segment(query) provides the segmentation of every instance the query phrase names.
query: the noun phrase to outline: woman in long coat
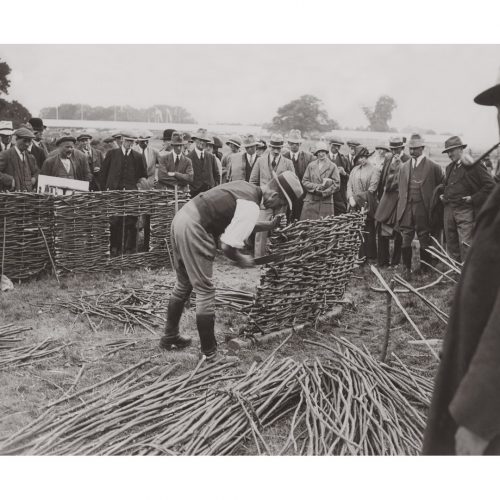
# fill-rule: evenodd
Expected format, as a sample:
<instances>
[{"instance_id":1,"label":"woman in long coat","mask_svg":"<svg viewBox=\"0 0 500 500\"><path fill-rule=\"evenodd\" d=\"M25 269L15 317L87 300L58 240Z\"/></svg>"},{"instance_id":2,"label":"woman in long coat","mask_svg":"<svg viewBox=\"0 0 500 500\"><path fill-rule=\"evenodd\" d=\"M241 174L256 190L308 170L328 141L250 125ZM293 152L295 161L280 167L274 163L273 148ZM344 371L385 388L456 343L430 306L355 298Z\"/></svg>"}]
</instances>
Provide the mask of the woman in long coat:
<instances>
[{"instance_id":1,"label":"woman in long coat","mask_svg":"<svg viewBox=\"0 0 500 500\"><path fill-rule=\"evenodd\" d=\"M334 207L333 194L340 189L340 176L337 166L327 157L328 151L328 146L324 143L319 143L315 149L314 155L318 158L307 165L302 181L303 186L306 193L300 218L300 220L313 220L332 215L334 215Z\"/></svg>"},{"instance_id":2,"label":"woman in long coat","mask_svg":"<svg viewBox=\"0 0 500 500\"><path fill-rule=\"evenodd\" d=\"M359 257L365 257L369 260L377 259L376 235L374 215L377 207L377 200L376 196L378 184L380 176L380 171L368 160L372 154L364 146L356 146L356 154L353 160L354 166L350 174L347 187L347 193L350 209L358 211L362 209L368 210L364 230L364 240L360 248Z\"/></svg>"}]
</instances>

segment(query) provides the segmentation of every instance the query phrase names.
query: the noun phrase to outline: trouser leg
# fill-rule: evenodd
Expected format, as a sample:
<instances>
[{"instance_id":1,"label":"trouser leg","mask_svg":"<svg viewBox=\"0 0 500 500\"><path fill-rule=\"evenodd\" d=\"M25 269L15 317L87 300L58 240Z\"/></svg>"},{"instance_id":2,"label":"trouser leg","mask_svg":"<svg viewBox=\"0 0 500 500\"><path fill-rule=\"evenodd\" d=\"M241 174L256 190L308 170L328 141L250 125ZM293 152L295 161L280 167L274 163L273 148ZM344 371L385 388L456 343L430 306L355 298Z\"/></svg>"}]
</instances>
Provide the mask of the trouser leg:
<instances>
[{"instance_id":1,"label":"trouser leg","mask_svg":"<svg viewBox=\"0 0 500 500\"><path fill-rule=\"evenodd\" d=\"M394 266L399 265L399 264L401 260L402 238L401 234L397 231L394 231L393 246L393 252L391 260L391 265Z\"/></svg>"},{"instance_id":2,"label":"trouser leg","mask_svg":"<svg viewBox=\"0 0 500 500\"><path fill-rule=\"evenodd\" d=\"M262 232L257 232L255 236L254 258L258 258L266 255L266 248L268 236L267 230ZM273 214L273 209L261 209L259 215L259 221L271 221Z\"/></svg>"},{"instance_id":3,"label":"trouser leg","mask_svg":"<svg viewBox=\"0 0 500 500\"><path fill-rule=\"evenodd\" d=\"M378 231L378 265L381 267L389 265L389 241L390 241L388 236L383 236L381 233L381 226L379 226Z\"/></svg>"},{"instance_id":4,"label":"trouser leg","mask_svg":"<svg viewBox=\"0 0 500 500\"><path fill-rule=\"evenodd\" d=\"M125 221L125 249L130 252L135 252L137 245L137 222L138 220L137 216L126 216Z\"/></svg>"},{"instance_id":5,"label":"trouser leg","mask_svg":"<svg viewBox=\"0 0 500 500\"><path fill-rule=\"evenodd\" d=\"M474 211L472 207L464 206L466 207L460 207L455 210L455 220L457 225L458 235L460 243L460 255L462 262L465 260L469 246L472 242L472 238L474 225Z\"/></svg>"},{"instance_id":6,"label":"trouser leg","mask_svg":"<svg viewBox=\"0 0 500 500\"><path fill-rule=\"evenodd\" d=\"M456 260L460 261L460 250L459 233L457 228L457 224L455 220L454 211L452 207L448 205L445 205L444 210L444 229L446 241L446 248L451 257Z\"/></svg>"},{"instance_id":7,"label":"trouser leg","mask_svg":"<svg viewBox=\"0 0 500 500\"><path fill-rule=\"evenodd\" d=\"M144 236L143 251L147 251L146 252L150 250L150 242L151 226L150 228L151 220L151 216L147 214L145 215L144 216Z\"/></svg>"},{"instance_id":8,"label":"trouser leg","mask_svg":"<svg viewBox=\"0 0 500 500\"><path fill-rule=\"evenodd\" d=\"M365 235L366 239L366 255L368 259L376 259L377 257L376 233L375 226L375 222L372 218L367 218L365 225L365 231L366 231Z\"/></svg>"}]
</instances>

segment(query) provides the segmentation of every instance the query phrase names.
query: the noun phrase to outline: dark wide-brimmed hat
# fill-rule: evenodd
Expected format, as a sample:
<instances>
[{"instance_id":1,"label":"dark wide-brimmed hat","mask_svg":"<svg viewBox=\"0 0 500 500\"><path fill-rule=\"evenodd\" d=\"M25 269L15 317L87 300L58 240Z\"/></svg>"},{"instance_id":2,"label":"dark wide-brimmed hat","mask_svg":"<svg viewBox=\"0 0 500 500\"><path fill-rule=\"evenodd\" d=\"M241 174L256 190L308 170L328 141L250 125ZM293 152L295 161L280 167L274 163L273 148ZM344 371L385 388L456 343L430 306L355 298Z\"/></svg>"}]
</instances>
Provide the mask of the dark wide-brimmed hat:
<instances>
[{"instance_id":1,"label":"dark wide-brimmed hat","mask_svg":"<svg viewBox=\"0 0 500 500\"><path fill-rule=\"evenodd\" d=\"M176 131L174 131L170 136L171 145L174 146L182 146L186 144L186 142L183 138L180 132Z\"/></svg>"},{"instance_id":2,"label":"dark wide-brimmed hat","mask_svg":"<svg viewBox=\"0 0 500 500\"><path fill-rule=\"evenodd\" d=\"M215 136L213 137L214 147L219 149L223 147L223 143L221 139L219 137Z\"/></svg>"},{"instance_id":3,"label":"dark wide-brimmed hat","mask_svg":"<svg viewBox=\"0 0 500 500\"><path fill-rule=\"evenodd\" d=\"M443 151L441 152L444 154L452 150L457 148L461 148L463 149L467 147L467 144L463 144L462 140L457 136L453 136L451 137L445 141L445 147Z\"/></svg>"},{"instance_id":4,"label":"dark wide-brimmed hat","mask_svg":"<svg viewBox=\"0 0 500 500\"><path fill-rule=\"evenodd\" d=\"M56 146L58 146L64 142L68 142L69 141L75 143L76 143L77 139L73 136L69 135L64 135L57 138L56 142Z\"/></svg>"},{"instance_id":5,"label":"dark wide-brimmed hat","mask_svg":"<svg viewBox=\"0 0 500 500\"><path fill-rule=\"evenodd\" d=\"M500 106L500 70L499 73L496 85L493 86L484 91L479 94L474 98L474 102L481 105L492 106Z\"/></svg>"},{"instance_id":6,"label":"dark wide-brimmed hat","mask_svg":"<svg viewBox=\"0 0 500 500\"><path fill-rule=\"evenodd\" d=\"M38 131L42 131L47 128L43 123L43 120L40 118L30 118L28 121L28 122L33 128L33 130Z\"/></svg>"},{"instance_id":7,"label":"dark wide-brimmed hat","mask_svg":"<svg viewBox=\"0 0 500 500\"><path fill-rule=\"evenodd\" d=\"M355 165L357 161L357 160L361 158L367 158L373 155L374 151L370 152L367 148L361 145L357 145L355 149L355 153L353 161Z\"/></svg>"},{"instance_id":8,"label":"dark wide-brimmed hat","mask_svg":"<svg viewBox=\"0 0 500 500\"><path fill-rule=\"evenodd\" d=\"M290 171L285 171L276 177L277 182L280 189L284 195L291 211L294 206L301 198L303 194L303 189L301 183L299 179L295 173Z\"/></svg>"},{"instance_id":9,"label":"dark wide-brimmed hat","mask_svg":"<svg viewBox=\"0 0 500 500\"><path fill-rule=\"evenodd\" d=\"M163 132L163 140L166 141L171 141L173 133L176 132L175 129L165 129Z\"/></svg>"}]
</instances>

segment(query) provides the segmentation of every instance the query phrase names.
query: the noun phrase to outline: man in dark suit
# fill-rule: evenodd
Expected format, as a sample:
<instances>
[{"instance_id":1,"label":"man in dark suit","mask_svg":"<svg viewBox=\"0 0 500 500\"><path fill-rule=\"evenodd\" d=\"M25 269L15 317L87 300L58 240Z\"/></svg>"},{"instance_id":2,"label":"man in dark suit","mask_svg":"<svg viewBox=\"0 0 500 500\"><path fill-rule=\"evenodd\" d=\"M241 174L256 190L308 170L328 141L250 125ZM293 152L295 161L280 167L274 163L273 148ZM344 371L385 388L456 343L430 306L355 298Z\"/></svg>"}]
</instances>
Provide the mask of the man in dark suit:
<instances>
[{"instance_id":1,"label":"man in dark suit","mask_svg":"<svg viewBox=\"0 0 500 500\"><path fill-rule=\"evenodd\" d=\"M49 154L47 147L43 141L43 134L46 128L41 118L31 118L28 122L32 129L35 136L33 140L29 152L34 156L37 161L38 168L41 169L42 165Z\"/></svg>"},{"instance_id":2,"label":"man in dark suit","mask_svg":"<svg viewBox=\"0 0 500 500\"><path fill-rule=\"evenodd\" d=\"M307 167L310 163L316 159L315 156L300 149L300 147L303 141L300 130L293 129L288 133L287 141L289 150L283 153L283 157L289 159L293 162L295 172L301 183ZM305 196L305 188L303 196L294 206L293 213L291 213L289 218L293 221L299 220L300 218L303 206L303 200Z\"/></svg>"},{"instance_id":3,"label":"man in dark suit","mask_svg":"<svg viewBox=\"0 0 500 500\"><path fill-rule=\"evenodd\" d=\"M92 177L87 161L85 157L73 155L76 139L75 137L65 135L57 139L56 144L58 148L56 153L50 155L44 162L40 173L49 176L66 178L90 182Z\"/></svg>"},{"instance_id":4,"label":"man in dark suit","mask_svg":"<svg viewBox=\"0 0 500 500\"><path fill-rule=\"evenodd\" d=\"M36 184L39 172L35 158L27 151L32 142L34 135L31 130L24 128L20 128L13 132L16 139L15 145L7 150L0 153L0 173L2 173L2 184L8 188L8 182L10 177L10 189L17 191L33 191Z\"/></svg>"},{"instance_id":5,"label":"man in dark suit","mask_svg":"<svg viewBox=\"0 0 500 500\"><path fill-rule=\"evenodd\" d=\"M396 214L398 199L398 184L399 170L401 165L411 159L404 151L404 143L402 137L392 137L389 144L391 153L386 156L383 164L377 193L379 202L375 215L375 219L378 225L377 231L378 235L378 242L377 246L378 254L378 263L379 267L395 266L399 264L401 259L402 237L400 233L396 229ZM392 259L390 255L390 239L394 239L394 245Z\"/></svg>"},{"instance_id":6,"label":"man in dark suit","mask_svg":"<svg viewBox=\"0 0 500 500\"><path fill-rule=\"evenodd\" d=\"M131 148L137 138L132 134L128 133L123 135L123 141L121 147L117 149L113 149L108 152L104 160L100 178L100 184L104 190L136 190L139 181L147 177L146 165L141 154ZM127 216L123 217L117 216L112 218L111 225L111 256L115 256L119 253L123 253L124 245L126 253L133 253L137 248L137 216Z\"/></svg>"},{"instance_id":7,"label":"man in dark suit","mask_svg":"<svg viewBox=\"0 0 500 500\"><path fill-rule=\"evenodd\" d=\"M410 139L409 146L411 159L402 165L399 172L398 181L399 196L397 208L397 220L402 236L402 258L407 278L411 272L412 254L411 245L416 232L420 243L420 261L432 264L433 260L426 250L431 244L431 233L430 214L431 202L434 190L443 180L443 172L440 166L426 157L424 153L424 142L420 134L413 134ZM420 270L425 270L423 265Z\"/></svg>"},{"instance_id":8,"label":"man in dark suit","mask_svg":"<svg viewBox=\"0 0 500 500\"><path fill-rule=\"evenodd\" d=\"M500 186L497 185L482 207L475 221L474 236L455 293L442 350L441 361L436 379L424 437L423 455L500 455L500 247ZM500 82L477 96L474 100L477 104L497 107L497 126L500 132Z\"/></svg>"},{"instance_id":9,"label":"man in dark suit","mask_svg":"<svg viewBox=\"0 0 500 500\"><path fill-rule=\"evenodd\" d=\"M216 160L214 155L206 150L206 143L210 141L207 130L200 128L192 138L195 143L195 148L187 155L192 163L194 176L190 187L191 197L193 198L200 193L208 190L220 183L220 175Z\"/></svg>"},{"instance_id":10,"label":"man in dark suit","mask_svg":"<svg viewBox=\"0 0 500 500\"><path fill-rule=\"evenodd\" d=\"M101 151L92 146L91 145L92 136L87 133L82 133L77 138L76 149L84 154L87 160L92 178L90 184L90 191L97 191L101 190L98 181L99 175L104 157Z\"/></svg>"},{"instance_id":11,"label":"man in dark suit","mask_svg":"<svg viewBox=\"0 0 500 500\"><path fill-rule=\"evenodd\" d=\"M334 214L337 215L342 214L347 212L348 201L347 198L347 185L352 165L346 156L345 156L340 153L340 149L344 142L338 137L331 137L328 141L330 150L328 156L329 160L337 165L340 177L340 189L334 193L333 197L334 201Z\"/></svg>"},{"instance_id":12,"label":"man in dark suit","mask_svg":"<svg viewBox=\"0 0 500 500\"><path fill-rule=\"evenodd\" d=\"M156 186L158 189L172 188L176 186L182 191L188 191L189 185L193 180L194 174L191 160L182 153L185 143L180 132L174 131L170 137L170 144L173 150L165 154L159 156L158 175Z\"/></svg>"}]
</instances>

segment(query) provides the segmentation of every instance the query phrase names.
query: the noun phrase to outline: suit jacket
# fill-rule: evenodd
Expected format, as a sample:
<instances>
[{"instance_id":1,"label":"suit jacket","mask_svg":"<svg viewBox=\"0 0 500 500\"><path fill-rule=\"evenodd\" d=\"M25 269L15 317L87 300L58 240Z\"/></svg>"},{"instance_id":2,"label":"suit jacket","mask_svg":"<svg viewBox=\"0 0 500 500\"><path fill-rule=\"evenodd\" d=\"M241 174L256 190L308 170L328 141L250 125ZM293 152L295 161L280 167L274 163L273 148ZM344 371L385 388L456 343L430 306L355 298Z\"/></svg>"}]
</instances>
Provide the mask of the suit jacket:
<instances>
[{"instance_id":1,"label":"suit jacket","mask_svg":"<svg viewBox=\"0 0 500 500\"><path fill-rule=\"evenodd\" d=\"M311 154L304 151L299 151L297 161L297 167L294 166L295 172L297 176L301 181L309 164L315 160L315 156ZM292 165L294 161L290 159L292 155L291 151L287 151L282 155L286 158L292 161Z\"/></svg>"},{"instance_id":2,"label":"suit jacket","mask_svg":"<svg viewBox=\"0 0 500 500\"><path fill-rule=\"evenodd\" d=\"M4 186L8 181L7 175L10 177L10 184L14 178L16 191L33 191L34 187L31 181L33 177L37 178L39 173L35 157L26 151L25 157L26 159L24 167L14 146L0 153L0 173L4 173L3 180Z\"/></svg>"},{"instance_id":3,"label":"suit jacket","mask_svg":"<svg viewBox=\"0 0 500 500\"><path fill-rule=\"evenodd\" d=\"M46 148L39 147L36 143L33 142L31 147L30 152L35 158L37 163L38 168L41 169L46 158L47 158L48 154Z\"/></svg>"},{"instance_id":4,"label":"suit jacket","mask_svg":"<svg viewBox=\"0 0 500 500\"><path fill-rule=\"evenodd\" d=\"M474 237L457 286L443 345L441 359L424 436L423 454L432 455L455 455L455 434L458 427L463 426L490 442L485 454L500 454L500 237L500 186L496 186L477 216Z\"/></svg>"},{"instance_id":5,"label":"suit jacket","mask_svg":"<svg viewBox=\"0 0 500 500\"><path fill-rule=\"evenodd\" d=\"M179 164L175 167L174 152L172 151L165 155L161 155L159 158L158 175L158 187L163 188L169 187L171 188L177 185L186 190L189 184L192 183L194 175L191 159L182 154L179 157ZM175 172L175 176L168 176L168 172Z\"/></svg>"},{"instance_id":6,"label":"suit jacket","mask_svg":"<svg viewBox=\"0 0 500 500\"><path fill-rule=\"evenodd\" d=\"M193 178L191 185L195 191L197 191L205 187L209 189L219 184L220 182L220 176L218 166L214 155L206 151L203 152L204 158L203 163L199 160L195 147L187 156L191 161L193 169Z\"/></svg>"},{"instance_id":7,"label":"suit jacket","mask_svg":"<svg viewBox=\"0 0 500 500\"><path fill-rule=\"evenodd\" d=\"M425 209L430 214L432 196L435 189L443 180L443 171L439 165L426 157L422 158L424 172L423 175L424 179L420 187L421 195ZM398 178L399 198L397 208L397 221L400 222L406 208L408 201L410 179L411 159L401 165Z\"/></svg>"},{"instance_id":8,"label":"suit jacket","mask_svg":"<svg viewBox=\"0 0 500 500\"><path fill-rule=\"evenodd\" d=\"M145 149L143 155L143 150L139 147L135 149L143 158L145 162L147 171L147 179L142 180L139 184L139 188L147 190L154 188L154 183L156 174L156 170L159 162L159 151L152 147L148 145Z\"/></svg>"},{"instance_id":9,"label":"suit jacket","mask_svg":"<svg viewBox=\"0 0 500 500\"><path fill-rule=\"evenodd\" d=\"M246 152L241 153L237 153L230 155L227 159L227 178L228 182L239 180L243 180L248 182L250 177L251 172L256 162L257 162L258 157L256 154L252 164L249 163Z\"/></svg>"},{"instance_id":10,"label":"suit jacket","mask_svg":"<svg viewBox=\"0 0 500 500\"><path fill-rule=\"evenodd\" d=\"M272 170L272 164L271 153L266 153L257 159L250 176L249 182L262 188L268 184L273 179ZM295 172L294 166L292 161L281 154L275 169L275 174L278 175L285 171Z\"/></svg>"},{"instance_id":11,"label":"suit jacket","mask_svg":"<svg viewBox=\"0 0 500 500\"><path fill-rule=\"evenodd\" d=\"M49 156L44 163L41 170L41 174L56 177L72 178L66 171L62 163L60 154L59 154ZM79 156L72 155L70 158L74 171L74 179L91 182L92 176L86 159Z\"/></svg>"},{"instance_id":12,"label":"suit jacket","mask_svg":"<svg viewBox=\"0 0 500 500\"><path fill-rule=\"evenodd\" d=\"M141 178L145 178L147 174L146 166L141 154L131 148L125 168L125 157L121 148L109 150L103 162L103 167L100 173L100 184L103 189L114 190L120 189L133 190L137 190L137 184Z\"/></svg>"},{"instance_id":13,"label":"suit jacket","mask_svg":"<svg viewBox=\"0 0 500 500\"><path fill-rule=\"evenodd\" d=\"M393 163L394 155L390 153L385 157L382 167L381 172L380 179L377 191L378 198L381 199L385 191L393 191L397 190L398 186L397 184L400 164L404 163L410 160L410 156L404 153L400 156L400 163Z\"/></svg>"}]
</instances>

